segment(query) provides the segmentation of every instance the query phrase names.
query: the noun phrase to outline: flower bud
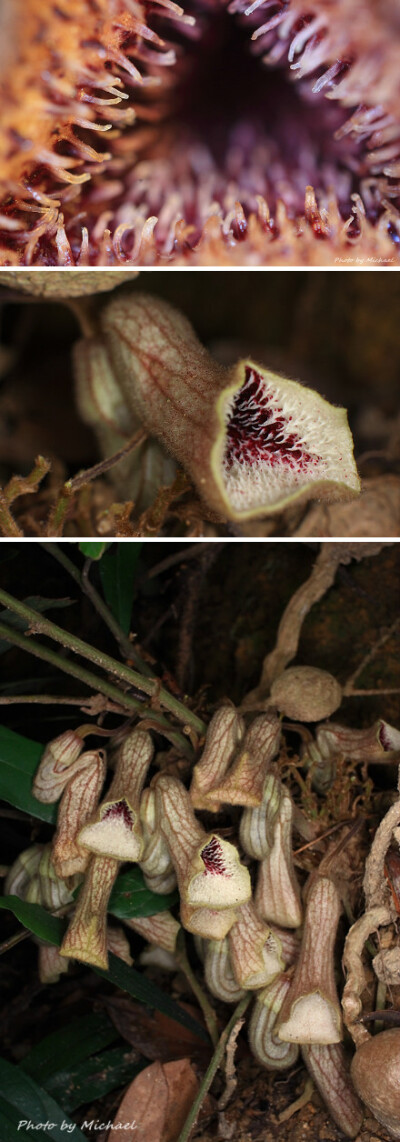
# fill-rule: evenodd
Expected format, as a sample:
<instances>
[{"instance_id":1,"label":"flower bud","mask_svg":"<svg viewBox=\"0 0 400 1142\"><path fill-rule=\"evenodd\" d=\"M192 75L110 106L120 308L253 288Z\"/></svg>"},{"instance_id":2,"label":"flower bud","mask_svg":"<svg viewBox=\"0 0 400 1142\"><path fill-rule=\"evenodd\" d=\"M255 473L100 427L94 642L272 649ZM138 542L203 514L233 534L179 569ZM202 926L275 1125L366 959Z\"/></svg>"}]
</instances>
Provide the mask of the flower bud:
<instances>
[{"instance_id":1,"label":"flower bud","mask_svg":"<svg viewBox=\"0 0 400 1142\"><path fill-rule=\"evenodd\" d=\"M271 687L270 697L271 703L277 707L280 712L290 719L301 722L316 722L328 717L338 709L342 700L342 689L334 677L326 671L312 667L302 666L294 666L286 669L276 678Z\"/></svg>"}]
</instances>

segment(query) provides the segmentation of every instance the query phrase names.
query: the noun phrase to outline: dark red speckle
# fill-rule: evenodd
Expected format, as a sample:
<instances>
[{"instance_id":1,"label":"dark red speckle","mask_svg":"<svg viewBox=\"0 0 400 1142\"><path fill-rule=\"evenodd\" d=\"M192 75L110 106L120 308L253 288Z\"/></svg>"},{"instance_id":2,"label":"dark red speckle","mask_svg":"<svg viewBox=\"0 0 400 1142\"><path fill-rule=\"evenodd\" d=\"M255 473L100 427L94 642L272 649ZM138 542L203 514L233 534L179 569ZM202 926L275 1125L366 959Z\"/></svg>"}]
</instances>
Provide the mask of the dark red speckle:
<instances>
[{"instance_id":1,"label":"dark red speckle","mask_svg":"<svg viewBox=\"0 0 400 1142\"><path fill-rule=\"evenodd\" d=\"M131 829L133 826L133 817L126 801L123 798L123 800L110 804L104 813L102 820L109 820L122 823Z\"/></svg>"},{"instance_id":2,"label":"dark red speckle","mask_svg":"<svg viewBox=\"0 0 400 1142\"><path fill-rule=\"evenodd\" d=\"M248 466L279 463L302 470L318 463L318 457L310 454L304 449L299 438L289 427L291 418L286 417L282 409L273 406L262 377L256 370L246 367L245 383L235 397L227 430L226 450L224 459L225 467L229 470L235 462Z\"/></svg>"},{"instance_id":3,"label":"dark red speckle","mask_svg":"<svg viewBox=\"0 0 400 1142\"><path fill-rule=\"evenodd\" d=\"M222 849L218 838L214 836L211 839L202 851L201 856L207 871L212 874L223 874L227 875L222 853Z\"/></svg>"}]
</instances>

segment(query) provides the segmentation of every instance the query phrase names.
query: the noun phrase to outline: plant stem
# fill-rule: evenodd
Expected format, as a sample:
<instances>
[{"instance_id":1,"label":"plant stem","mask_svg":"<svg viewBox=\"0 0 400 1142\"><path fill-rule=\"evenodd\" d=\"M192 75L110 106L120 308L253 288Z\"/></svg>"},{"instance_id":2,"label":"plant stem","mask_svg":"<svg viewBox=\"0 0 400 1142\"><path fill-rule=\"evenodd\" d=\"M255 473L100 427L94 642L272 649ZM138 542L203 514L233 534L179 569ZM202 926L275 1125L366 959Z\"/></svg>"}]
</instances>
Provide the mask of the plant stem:
<instances>
[{"instance_id":1,"label":"plant stem","mask_svg":"<svg viewBox=\"0 0 400 1142\"><path fill-rule=\"evenodd\" d=\"M251 993L247 993L241 1000L237 1006L230 1020L222 1033L208 1068L201 1083L198 1094L195 1099L177 1142L187 1142L195 1122L205 1096L211 1085L223 1057L231 1032L246 1010L252 998Z\"/></svg>"},{"instance_id":2,"label":"plant stem","mask_svg":"<svg viewBox=\"0 0 400 1142\"><path fill-rule=\"evenodd\" d=\"M157 678L151 679L146 678L103 652L95 648L46 619L33 609L4 591L0 589L0 603L24 619L29 628L54 640L73 652L89 660L104 670L113 674L129 685L136 687L154 698L186 726L190 727L198 733L203 734L207 728L204 723L182 703L169 694L161 685Z\"/></svg>"},{"instance_id":3,"label":"plant stem","mask_svg":"<svg viewBox=\"0 0 400 1142\"><path fill-rule=\"evenodd\" d=\"M181 929L178 934L175 952L175 958L179 967L184 974L202 1010L208 1031L214 1048L216 1048L218 1043L218 1030L217 1023L214 1011L198 981L192 969L188 959L184 934L183 929Z\"/></svg>"},{"instance_id":4,"label":"plant stem","mask_svg":"<svg viewBox=\"0 0 400 1142\"><path fill-rule=\"evenodd\" d=\"M136 649L122 630L119 624L97 590L89 579L89 573L93 560L87 559L82 573L62 550L60 550L59 545L51 542L42 542L41 546L54 558L58 561L77 583L82 590L87 595L100 616L108 627L116 640L123 656L127 659L131 659L141 672L148 676L152 673L147 663L144 662Z\"/></svg>"},{"instance_id":5,"label":"plant stem","mask_svg":"<svg viewBox=\"0 0 400 1142\"><path fill-rule=\"evenodd\" d=\"M121 711L128 710L142 717L150 716L155 727L175 745L185 757L192 761L193 754L189 741L180 733L171 727L163 715L146 707L136 698L129 694L125 693L117 687L79 665L71 662L50 649L41 645L32 638L24 636L4 623L0 623L0 637L17 646L21 649L51 664L65 673L77 678L95 692L100 692L115 702L121 707Z\"/></svg>"},{"instance_id":6,"label":"plant stem","mask_svg":"<svg viewBox=\"0 0 400 1142\"><path fill-rule=\"evenodd\" d=\"M23 533L18 526L8 506L3 490L0 487L0 533L7 537L22 537Z\"/></svg>"}]
</instances>

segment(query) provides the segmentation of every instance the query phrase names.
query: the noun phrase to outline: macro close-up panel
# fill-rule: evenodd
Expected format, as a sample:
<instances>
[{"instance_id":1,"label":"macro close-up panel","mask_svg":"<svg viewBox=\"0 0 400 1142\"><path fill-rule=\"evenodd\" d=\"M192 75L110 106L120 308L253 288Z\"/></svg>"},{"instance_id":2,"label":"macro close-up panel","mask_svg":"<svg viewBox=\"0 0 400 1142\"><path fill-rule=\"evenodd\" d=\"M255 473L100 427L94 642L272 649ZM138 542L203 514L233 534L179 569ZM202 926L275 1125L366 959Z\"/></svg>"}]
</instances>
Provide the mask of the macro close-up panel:
<instances>
[{"instance_id":1,"label":"macro close-up panel","mask_svg":"<svg viewBox=\"0 0 400 1142\"><path fill-rule=\"evenodd\" d=\"M0 546L0 645L1 985L0 1134L2 1142L25 1138L144 1142L387 1142L400 1138L400 862L399 853L400 669L400 546L390 541L221 542L8 542Z\"/></svg>"},{"instance_id":2,"label":"macro close-up panel","mask_svg":"<svg viewBox=\"0 0 400 1142\"><path fill-rule=\"evenodd\" d=\"M398 0L184 0L182 5L169 0L0 0L0 263L6 266L186 265L191 266L395 266L399 264L400 80L400 18Z\"/></svg>"},{"instance_id":3,"label":"macro close-up panel","mask_svg":"<svg viewBox=\"0 0 400 1142\"><path fill-rule=\"evenodd\" d=\"M2 355L0 361L0 533L5 537L206 537L400 537L399 305L400 279L396 273L295 272L92 271L4 270L0 275Z\"/></svg>"}]
</instances>

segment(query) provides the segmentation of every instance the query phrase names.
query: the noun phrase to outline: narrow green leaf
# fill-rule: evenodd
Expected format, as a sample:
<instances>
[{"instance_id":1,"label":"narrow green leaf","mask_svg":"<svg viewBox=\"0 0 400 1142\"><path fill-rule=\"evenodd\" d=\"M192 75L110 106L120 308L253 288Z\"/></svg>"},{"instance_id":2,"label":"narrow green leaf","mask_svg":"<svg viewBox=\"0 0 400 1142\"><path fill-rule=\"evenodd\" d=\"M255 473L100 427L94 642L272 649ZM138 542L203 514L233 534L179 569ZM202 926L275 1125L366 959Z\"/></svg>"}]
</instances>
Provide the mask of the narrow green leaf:
<instances>
[{"instance_id":1,"label":"narrow green leaf","mask_svg":"<svg viewBox=\"0 0 400 1142\"><path fill-rule=\"evenodd\" d=\"M100 1012L73 1019L69 1024L50 1034L36 1044L20 1064L20 1068L50 1091L49 1078L68 1068L70 1070L111 1044L120 1036L108 1017Z\"/></svg>"},{"instance_id":2,"label":"narrow green leaf","mask_svg":"<svg viewBox=\"0 0 400 1142\"><path fill-rule=\"evenodd\" d=\"M0 907L12 911L21 924L39 938L51 944L59 945L61 942L65 924L60 918L53 916L38 904L31 903L21 900L18 896L8 895L0 898Z\"/></svg>"},{"instance_id":3,"label":"narrow green leaf","mask_svg":"<svg viewBox=\"0 0 400 1142\"><path fill-rule=\"evenodd\" d=\"M21 1138L25 1136L18 1129L22 1114L9 1103L0 1094L0 1137L3 1142L21 1142Z\"/></svg>"},{"instance_id":4,"label":"narrow green leaf","mask_svg":"<svg viewBox=\"0 0 400 1142\"><path fill-rule=\"evenodd\" d=\"M67 599L50 599L39 596L34 596L23 599L25 604L40 613L44 613L49 610L54 609L64 609L73 605L75 600ZM27 622L19 616L11 612L7 609L0 610L0 620L8 626L21 631L27 630L28 626ZM4 653L10 649L10 645L6 639L0 639L0 655Z\"/></svg>"},{"instance_id":5,"label":"narrow green leaf","mask_svg":"<svg viewBox=\"0 0 400 1142\"><path fill-rule=\"evenodd\" d=\"M100 560L110 545L110 542L81 542L79 545L79 549L84 556L93 560Z\"/></svg>"},{"instance_id":6,"label":"narrow green leaf","mask_svg":"<svg viewBox=\"0 0 400 1142\"><path fill-rule=\"evenodd\" d=\"M123 961L111 953L109 959L109 968L107 972L97 968L93 970L98 974L146 1005L159 1010L183 1026L195 1033L198 1037L207 1042L209 1038L207 1033L201 1025L184 1011L180 1006L156 985L145 977L126 965Z\"/></svg>"},{"instance_id":7,"label":"narrow green leaf","mask_svg":"<svg viewBox=\"0 0 400 1142\"><path fill-rule=\"evenodd\" d=\"M142 1062L137 1062L136 1053L126 1045L121 1047L116 1047L93 1056L79 1065L54 1075L46 1083L46 1089L57 1099L64 1110L70 1113L85 1104L92 1103L112 1091L129 1083L149 1063L144 1058Z\"/></svg>"},{"instance_id":8,"label":"narrow green leaf","mask_svg":"<svg viewBox=\"0 0 400 1142\"><path fill-rule=\"evenodd\" d=\"M32 1078L21 1071L19 1067L0 1058L0 1085L2 1090L6 1092L6 1101L12 1107L19 1111L21 1121L27 1123L31 1120L37 1127L40 1123L45 1124L45 1136L55 1142L63 1142L68 1133L67 1126L74 1127L73 1132L74 1142L85 1142L84 1137L78 1127L67 1117L65 1112L44 1089L37 1085ZM21 1127L19 1134L23 1137L27 1132Z\"/></svg>"},{"instance_id":9,"label":"narrow green leaf","mask_svg":"<svg viewBox=\"0 0 400 1142\"><path fill-rule=\"evenodd\" d=\"M137 866L133 865L119 875L112 890L108 911L120 919L149 916L169 909L178 902L179 897L177 891L167 895L161 895L151 892L146 886L142 872Z\"/></svg>"},{"instance_id":10,"label":"narrow green leaf","mask_svg":"<svg viewBox=\"0 0 400 1142\"><path fill-rule=\"evenodd\" d=\"M33 797L31 790L33 776L37 768L44 749L43 745L37 742L26 738L5 727L0 727L0 798L10 803L15 807L22 810L39 819L51 823L55 823L57 816L57 806L53 804L43 804Z\"/></svg>"},{"instance_id":11,"label":"narrow green leaf","mask_svg":"<svg viewBox=\"0 0 400 1142\"><path fill-rule=\"evenodd\" d=\"M159 1010L194 1033L200 1038L208 1042L208 1036L203 1027L161 989L110 952L109 957L109 968L106 972L98 968L91 969L98 975L148 1006ZM50 915L38 905L26 903L13 896L0 898L0 906L11 910L29 930L52 944L60 946L66 922Z\"/></svg>"},{"instance_id":12,"label":"narrow green leaf","mask_svg":"<svg viewBox=\"0 0 400 1142\"><path fill-rule=\"evenodd\" d=\"M102 561L100 567L100 574L105 598L114 617L123 631L127 635L130 629L133 602L136 586L136 572L142 544L129 542L113 544Z\"/></svg>"}]
</instances>

